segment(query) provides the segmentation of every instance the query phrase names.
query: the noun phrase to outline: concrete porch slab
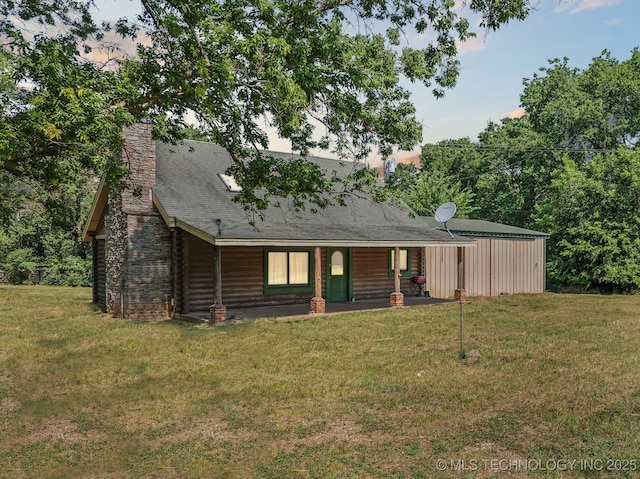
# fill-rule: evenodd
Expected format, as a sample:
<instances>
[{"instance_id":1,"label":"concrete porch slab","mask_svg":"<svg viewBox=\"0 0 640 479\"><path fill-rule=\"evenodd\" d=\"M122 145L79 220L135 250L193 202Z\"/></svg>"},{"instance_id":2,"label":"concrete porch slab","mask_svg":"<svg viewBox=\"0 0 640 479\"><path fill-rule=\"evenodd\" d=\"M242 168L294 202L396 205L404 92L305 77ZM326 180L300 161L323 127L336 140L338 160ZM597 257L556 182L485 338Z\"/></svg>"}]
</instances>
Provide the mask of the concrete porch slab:
<instances>
[{"instance_id":1,"label":"concrete porch slab","mask_svg":"<svg viewBox=\"0 0 640 479\"><path fill-rule=\"evenodd\" d=\"M304 317L322 316L323 314L310 313L308 303L298 304L254 307L248 308L227 308L227 321L219 324L231 324L247 320L260 319L274 319ZM374 310L391 309L389 298L381 298L379 299L363 300L352 302L326 303L326 315L348 312ZM429 298L425 297L405 296L404 301L404 307L450 302L453 300L447 299ZM200 311L182 315L181 320L200 322L207 322L210 317L209 311Z\"/></svg>"}]
</instances>

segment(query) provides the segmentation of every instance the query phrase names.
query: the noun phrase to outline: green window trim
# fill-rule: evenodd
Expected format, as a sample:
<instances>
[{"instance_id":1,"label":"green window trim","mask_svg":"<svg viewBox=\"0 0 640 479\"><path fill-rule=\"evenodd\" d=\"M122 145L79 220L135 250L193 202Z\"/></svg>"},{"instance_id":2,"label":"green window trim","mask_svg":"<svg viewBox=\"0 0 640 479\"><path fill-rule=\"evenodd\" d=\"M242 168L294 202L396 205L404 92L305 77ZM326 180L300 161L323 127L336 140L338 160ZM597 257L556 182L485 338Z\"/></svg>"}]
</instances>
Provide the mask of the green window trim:
<instances>
[{"instance_id":1,"label":"green window trim","mask_svg":"<svg viewBox=\"0 0 640 479\"><path fill-rule=\"evenodd\" d=\"M313 293L313 275L315 264L315 260L312 248L298 247L263 247L263 253L264 267L263 269L264 273L263 282L265 295L276 295L300 293ZM286 283L273 285L269 284L270 271L269 266L269 253L287 253L287 267L291 257L289 253L301 252L308 253L307 272L306 283L294 284L289 284L288 279ZM287 269L287 274L290 274Z\"/></svg>"},{"instance_id":2,"label":"green window trim","mask_svg":"<svg viewBox=\"0 0 640 479\"><path fill-rule=\"evenodd\" d=\"M400 248L401 257L403 252L406 252L406 268L404 269L402 268L402 264L401 262L400 277L412 277L411 266L411 248ZM394 262L395 248L390 248L388 256L389 277L394 277Z\"/></svg>"}]
</instances>

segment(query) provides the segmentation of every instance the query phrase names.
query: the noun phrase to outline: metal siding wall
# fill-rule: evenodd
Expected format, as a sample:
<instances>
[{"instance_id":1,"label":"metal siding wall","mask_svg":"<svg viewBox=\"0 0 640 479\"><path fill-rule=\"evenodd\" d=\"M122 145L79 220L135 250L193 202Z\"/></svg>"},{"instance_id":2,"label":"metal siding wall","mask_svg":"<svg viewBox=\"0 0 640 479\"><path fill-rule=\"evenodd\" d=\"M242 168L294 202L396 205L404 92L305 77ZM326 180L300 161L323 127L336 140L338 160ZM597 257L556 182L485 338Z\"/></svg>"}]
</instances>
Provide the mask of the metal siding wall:
<instances>
[{"instance_id":1,"label":"metal siding wall","mask_svg":"<svg viewBox=\"0 0 640 479\"><path fill-rule=\"evenodd\" d=\"M539 293L544 292L546 288L546 240L542 239L536 239L535 242L537 246L536 251L536 272L537 278L536 285L537 285L535 293Z\"/></svg>"},{"instance_id":2,"label":"metal siding wall","mask_svg":"<svg viewBox=\"0 0 640 479\"><path fill-rule=\"evenodd\" d=\"M545 272L544 255L545 239L522 239L520 240L515 240L516 251L515 255L516 259L515 285L515 292L520 293L539 293L544 291L544 278Z\"/></svg>"},{"instance_id":3,"label":"metal siding wall","mask_svg":"<svg viewBox=\"0 0 640 479\"><path fill-rule=\"evenodd\" d=\"M466 262L465 267L467 296L496 296L502 294L529 293L539 293L544 291L545 279L545 240L541 238L528 239L476 237L476 247L466 248ZM435 247L425 249L426 253L427 281L426 286L432 297L447 298L452 296L457 287L456 248Z\"/></svg>"},{"instance_id":4,"label":"metal siding wall","mask_svg":"<svg viewBox=\"0 0 640 479\"><path fill-rule=\"evenodd\" d=\"M466 248L466 286L467 296L487 296L491 295L491 242L489 238L476 238L476 247Z\"/></svg>"},{"instance_id":5,"label":"metal siding wall","mask_svg":"<svg viewBox=\"0 0 640 479\"><path fill-rule=\"evenodd\" d=\"M427 275L425 288L429 291L431 296L437 298L448 298L454 295L454 292L457 287L457 248L449 247L428 247L426 250L426 259Z\"/></svg>"},{"instance_id":6,"label":"metal siding wall","mask_svg":"<svg viewBox=\"0 0 640 479\"><path fill-rule=\"evenodd\" d=\"M530 292L532 288L532 282L533 278L531 276L533 269L531 262L532 253L531 248L531 241L523 240L514 240L514 249L513 292L517 294Z\"/></svg>"},{"instance_id":7,"label":"metal siding wall","mask_svg":"<svg viewBox=\"0 0 640 479\"><path fill-rule=\"evenodd\" d=\"M496 238L492 240L493 249L492 254L492 268L493 278L492 295L508 294L512 294L514 291L513 277L515 260L514 259L514 241L509 239Z\"/></svg>"}]
</instances>

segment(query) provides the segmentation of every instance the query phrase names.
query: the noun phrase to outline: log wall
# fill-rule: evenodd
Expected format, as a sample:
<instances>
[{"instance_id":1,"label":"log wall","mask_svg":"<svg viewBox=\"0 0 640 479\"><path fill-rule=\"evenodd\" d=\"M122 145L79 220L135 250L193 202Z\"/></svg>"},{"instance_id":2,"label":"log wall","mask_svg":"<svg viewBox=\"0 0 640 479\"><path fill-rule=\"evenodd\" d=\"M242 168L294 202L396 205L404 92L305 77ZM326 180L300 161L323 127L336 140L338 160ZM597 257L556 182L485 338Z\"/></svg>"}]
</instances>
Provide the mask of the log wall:
<instances>
[{"instance_id":1,"label":"log wall","mask_svg":"<svg viewBox=\"0 0 640 479\"><path fill-rule=\"evenodd\" d=\"M263 306L282 304L297 304L309 302L314 292L264 295L264 247L229 247L222 247L222 304L228 307ZM178 245L174 246L176 282L175 293L176 311L183 313L208 310L213 302L213 245L183 231L178 237ZM394 287L393 277L389 276L389 248L355 248L351 250L353 270L353 290L355 299L388 298ZM421 250L414 247L411 251L411 274L420 274ZM322 267L322 295L326 298L326 248L321 248ZM401 278L402 290L411 288L410 278Z\"/></svg>"},{"instance_id":2,"label":"log wall","mask_svg":"<svg viewBox=\"0 0 640 479\"><path fill-rule=\"evenodd\" d=\"M93 277L93 302L102 309L106 311L106 275L105 252L105 239L94 239L92 242L92 255Z\"/></svg>"}]
</instances>

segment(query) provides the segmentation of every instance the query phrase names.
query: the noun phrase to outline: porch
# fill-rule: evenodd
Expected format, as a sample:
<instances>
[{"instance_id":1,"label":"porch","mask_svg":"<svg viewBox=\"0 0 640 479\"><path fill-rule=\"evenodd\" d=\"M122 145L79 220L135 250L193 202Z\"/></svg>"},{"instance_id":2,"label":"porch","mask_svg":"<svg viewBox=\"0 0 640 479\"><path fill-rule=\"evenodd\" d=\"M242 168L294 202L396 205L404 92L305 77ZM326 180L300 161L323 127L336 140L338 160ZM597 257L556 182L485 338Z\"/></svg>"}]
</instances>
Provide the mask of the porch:
<instances>
[{"instance_id":1,"label":"porch","mask_svg":"<svg viewBox=\"0 0 640 479\"><path fill-rule=\"evenodd\" d=\"M281 319L301 317L323 316L323 314L309 313L309 303L296 304L240 308L228 308L227 313L227 321L218 324L222 325L257 319ZM390 305L388 297L366 300L362 300L351 302L327 302L324 315L328 315L346 312L354 312L393 309ZM404 296L404 307L452 302L452 299L443 299L420 296ZM210 320L210 311L193 311L189 313L181 315L181 321L206 322Z\"/></svg>"}]
</instances>

